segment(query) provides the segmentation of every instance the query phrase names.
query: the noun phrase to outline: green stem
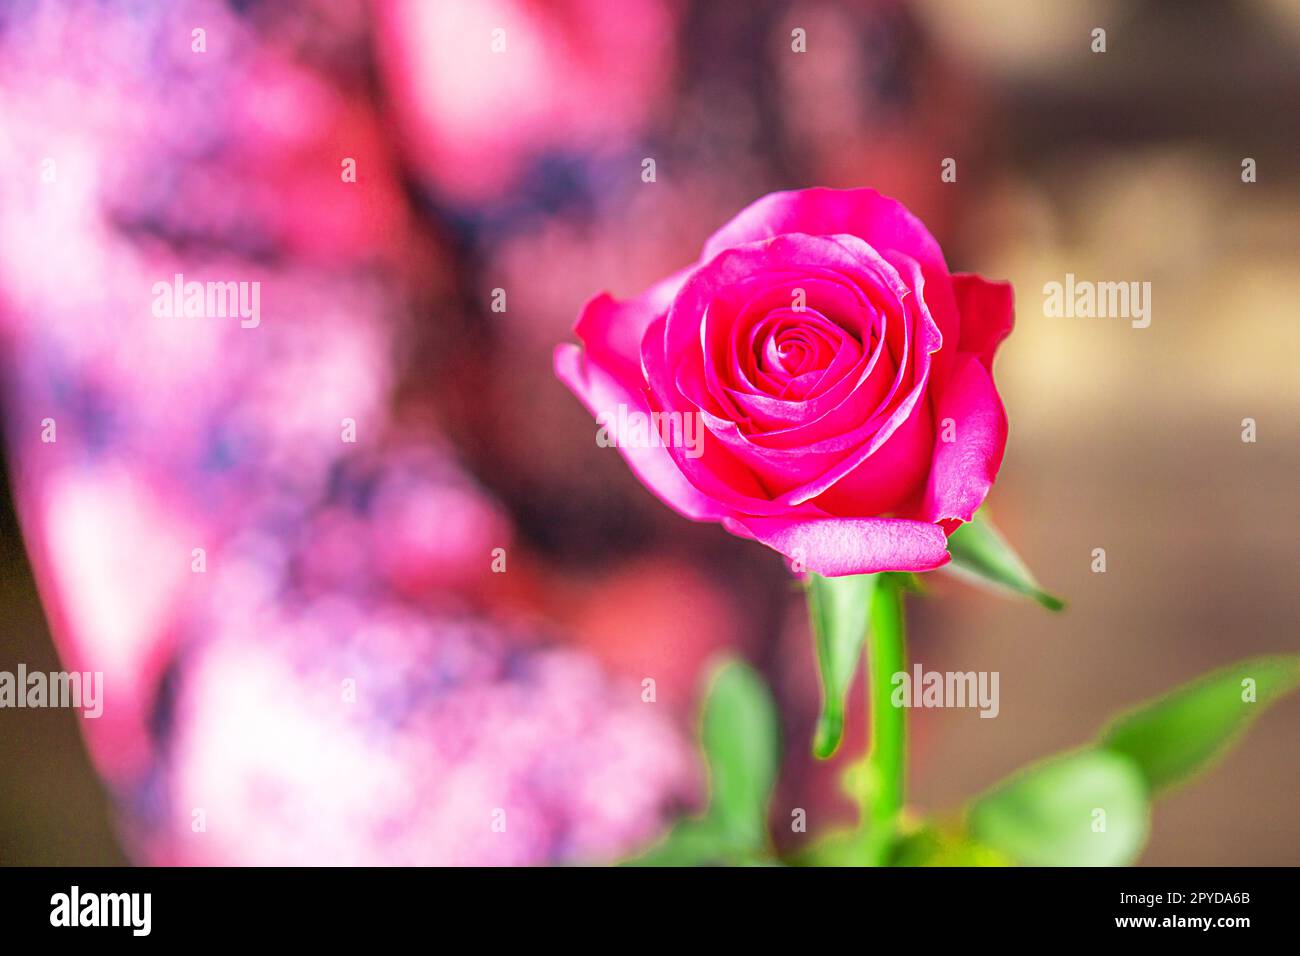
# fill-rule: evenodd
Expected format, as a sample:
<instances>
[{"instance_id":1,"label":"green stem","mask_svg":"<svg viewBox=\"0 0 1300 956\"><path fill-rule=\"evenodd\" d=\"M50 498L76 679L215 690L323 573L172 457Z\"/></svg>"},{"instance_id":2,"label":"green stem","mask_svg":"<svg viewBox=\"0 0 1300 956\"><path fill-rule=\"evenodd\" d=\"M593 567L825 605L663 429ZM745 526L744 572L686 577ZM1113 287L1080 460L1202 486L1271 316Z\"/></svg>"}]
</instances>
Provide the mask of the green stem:
<instances>
[{"instance_id":1,"label":"green stem","mask_svg":"<svg viewBox=\"0 0 1300 956\"><path fill-rule=\"evenodd\" d=\"M872 600L866 650L867 685L870 714L870 743L866 762L870 787L868 829L870 856L875 866L885 862L896 835L897 819L904 805L906 778L906 709L893 706L894 674L906 671L905 624L903 606L905 585L901 575L882 574Z\"/></svg>"}]
</instances>

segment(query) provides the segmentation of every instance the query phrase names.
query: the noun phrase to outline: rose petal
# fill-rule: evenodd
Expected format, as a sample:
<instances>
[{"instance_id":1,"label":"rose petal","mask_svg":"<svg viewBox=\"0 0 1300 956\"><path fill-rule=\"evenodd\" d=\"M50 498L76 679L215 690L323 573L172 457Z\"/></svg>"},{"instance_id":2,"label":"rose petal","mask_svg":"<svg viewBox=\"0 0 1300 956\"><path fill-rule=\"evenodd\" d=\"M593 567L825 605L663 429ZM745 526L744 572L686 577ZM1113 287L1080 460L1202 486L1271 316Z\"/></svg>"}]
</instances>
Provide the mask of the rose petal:
<instances>
[{"instance_id":1,"label":"rose petal","mask_svg":"<svg viewBox=\"0 0 1300 956\"><path fill-rule=\"evenodd\" d=\"M757 540L794 560L800 560L809 569L826 576L872 573L889 570L928 571L947 563L946 536L939 526L919 521L891 518L847 519L823 517L780 517L766 518L746 516L724 519L722 523L732 533Z\"/></svg>"},{"instance_id":2,"label":"rose petal","mask_svg":"<svg viewBox=\"0 0 1300 956\"><path fill-rule=\"evenodd\" d=\"M714 434L703 429L703 455L694 458L681 448L671 446L668 451L679 469L702 494L736 511L761 514L778 513L784 509L770 500L770 495L751 471L735 459ZM703 414L700 408L676 391L672 373L666 361L666 319L660 318L651 324L642 343L641 353L644 371L650 392L647 400L657 408L693 415Z\"/></svg>"},{"instance_id":3,"label":"rose petal","mask_svg":"<svg viewBox=\"0 0 1300 956\"><path fill-rule=\"evenodd\" d=\"M737 318L730 303L743 295L746 304L754 299L753 285L783 288L809 272L838 273L841 281L857 286L865 304L872 295L905 319L908 310L902 303L912 293L894 265L861 240L851 236L814 236L791 234L730 249L690 274L673 303L667 319L663 344L664 376L650 375L650 383L659 401L669 408L676 405L673 391L725 426L714 430L721 438L742 437L738 420L746 410L731 392L719 385L717 364L706 361L702 342L710 343L714 356L727 340L710 330ZM868 356L859 350L858 358L867 360L861 375L828 383L824 397L813 388L814 403L796 415L779 416L780 405L768 406L768 415L743 431L758 441L769 427L772 441L787 449L829 439L829 444L809 451L837 454L864 439L862 427L881 411L908 376L907 346L912 332L910 323L889 321L886 325L891 330ZM899 356L895 380L882 390L880 381L867 381L886 337ZM930 315L921 307L925 326L934 332L935 349L941 339ZM906 267L920 274L914 259L901 257ZM843 431L860 429L854 441L844 439ZM884 320L875 307L870 316L872 323ZM749 438L741 438L740 451L747 451ZM764 403L754 403L749 410L756 411ZM804 462L805 475L813 463ZM929 366L928 352L922 364Z\"/></svg>"},{"instance_id":4,"label":"rose petal","mask_svg":"<svg viewBox=\"0 0 1300 956\"><path fill-rule=\"evenodd\" d=\"M968 521L983 502L995 479L1003 457L1007 436L1007 421L1003 407L988 370L979 357L973 354L960 353L954 363L954 371L938 404L932 469L928 480L922 517L931 521ZM944 443L945 423L950 418L955 441Z\"/></svg>"},{"instance_id":5,"label":"rose petal","mask_svg":"<svg viewBox=\"0 0 1300 956\"><path fill-rule=\"evenodd\" d=\"M692 269L686 268L658 282L638 296L626 301L616 300L607 293L597 295L585 304L574 326L574 331L582 341L593 360L611 371L621 373L638 370L640 366L640 345L646 330L655 319L666 313L674 297Z\"/></svg>"},{"instance_id":6,"label":"rose petal","mask_svg":"<svg viewBox=\"0 0 1300 956\"><path fill-rule=\"evenodd\" d=\"M961 315L961 338L959 350L976 354L987 369L991 370L993 357L999 344L1011 333L1014 323L1014 293L1010 283L989 281L975 274L953 274L953 292Z\"/></svg>"},{"instance_id":7,"label":"rose petal","mask_svg":"<svg viewBox=\"0 0 1300 956\"><path fill-rule=\"evenodd\" d=\"M731 247L790 233L803 233L815 236L846 234L859 237L878 250L896 250L910 255L928 269L933 268L946 274L948 270L938 243L922 223L903 204L872 189L840 190L818 188L773 193L756 200L715 233L705 244L702 259L706 262Z\"/></svg>"},{"instance_id":8,"label":"rose petal","mask_svg":"<svg viewBox=\"0 0 1300 956\"><path fill-rule=\"evenodd\" d=\"M581 349L571 344L561 344L554 351L554 367L556 375L579 399L593 415L608 423L607 431L619 444L619 450L641 482L677 512L693 520L717 520L726 512L715 502L697 490L682 473L662 445L643 447L623 447L617 432L619 419L618 405L625 404L629 412L650 413L644 389L623 382L584 355Z\"/></svg>"},{"instance_id":9,"label":"rose petal","mask_svg":"<svg viewBox=\"0 0 1300 956\"><path fill-rule=\"evenodd\" d=\"M753 202L719 230L705 244L701 262L707 262L730 247L788 233L804 233L818 236L844 234L859 237L889 260L891 252L900 252L919 262L927 283L927 304L945 340L955 344L960 338L961 318L953 293L951 279L941 248L926 227L903 204L872 189L839 190L818 188L769 194ZM935 359L939 382L947 378L951 352L941 351Z\"/></svg>"},{"instance_id":10,"label":"rose petal","mask_svg":"<svg viewBox=\"0 0 1300 956\"><path fill-rule=\"evenodd\" d=\"M918 313L915 319L915 336L912 389L893 409L892 413L869 440L814 482L810 482L789 498L791 505L800 505L821 494L859 467L871 467L868 460L907 421L912 418L915 408L922 400L929 376L932 353L941 352L942 335L928 308L928 301L925 296L926 283L914 261L901 257L913 270L912 282L915 294L909 298L910 307Z\"/></svg>"}]
</instances>

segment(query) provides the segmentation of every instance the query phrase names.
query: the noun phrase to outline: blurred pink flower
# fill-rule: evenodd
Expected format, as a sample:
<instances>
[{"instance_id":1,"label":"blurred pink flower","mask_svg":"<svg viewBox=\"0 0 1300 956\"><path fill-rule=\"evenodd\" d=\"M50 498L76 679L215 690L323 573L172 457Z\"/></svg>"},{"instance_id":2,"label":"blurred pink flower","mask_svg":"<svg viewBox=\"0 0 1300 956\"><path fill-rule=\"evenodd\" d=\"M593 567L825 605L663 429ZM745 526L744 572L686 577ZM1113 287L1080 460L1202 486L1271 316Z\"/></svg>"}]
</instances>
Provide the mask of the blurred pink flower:
<instances>
[{"instance_id":1,"label":"blurred pink flower","mask_svg":"<svg viewBox=\"0 0 1300 956\"><path fill-rule=\"evenodd\" d=\"M384 72L407 136L410 156L437 190L457 202L482 202L511 186L529 162L551 152L590 153L618 148L645 130L673 79L675 66L674 36L678 5L667 0L559 0L486 0L428 3L421 0L376 3Z\"/></svg>"},{"instance_id":2,"label":"blurred pink flower","mask_svg":"<svg viewBox=\"0 0 1300 956\"><path fill-rule=\"evenodd\" d=\"M228 604L203 624L171 693L170 720L163 731L165 758L152 784L141 845L151 863L278 864L504 865L611 860L654 838L666 813L686 799L695 785L693 760L683 741L640 700L635 684L609 685L590 662L573 653L511 649L520 638L465 616L421 618L399 608L326 598L306 605L249 607L233 613Z\"/></svg>"},{"instance_id":3,"label":"blurred pink flower","mask_svg":"<svg viewBox=\"0 0 1300 956\"><path fill-rule=\"evenodd\" d=\"M92 758L118 799L137 854L156 863L429 862L512 863L611 858L655 834L663 815L694 789L694 762L668 715L641 704L635 686L610 685L586 656L543 649L538 630L497 624L491 552L513 540L507 513L455 462L430 414L416 435L396 411L412 299L411 277L450 270L407 226L411 213L362 79L318 65L334 56L324 36L268 39L225 5L189 1L163 7L74 2L21 9L0 47L0 351L14 500L57 647L68 667L105 672L104 716L82 722ZM180 274L190 281L258 283L260 317L157 315L153 289ZM362 42L365 22L339 15L337 43ZM209 47L200 59L188 46L195 22L206 27ZM340 179L340 162L357 159L358 183ZM495 807L508 813L504 834L488 828ZM356 704L340 697L341 680L357 680ZM195 807L207 810L207 832L191 829Z\"/></svg>"}]
</instances>

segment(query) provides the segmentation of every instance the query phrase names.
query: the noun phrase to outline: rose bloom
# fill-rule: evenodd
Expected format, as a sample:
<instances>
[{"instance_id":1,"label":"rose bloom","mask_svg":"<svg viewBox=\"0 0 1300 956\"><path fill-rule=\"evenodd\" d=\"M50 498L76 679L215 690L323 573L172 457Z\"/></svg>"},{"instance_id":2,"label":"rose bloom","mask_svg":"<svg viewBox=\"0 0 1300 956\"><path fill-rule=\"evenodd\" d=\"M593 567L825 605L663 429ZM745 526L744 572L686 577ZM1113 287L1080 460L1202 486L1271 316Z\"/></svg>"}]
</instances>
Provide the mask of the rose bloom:
<instances>
[{"instance_id":1,"label":"rose bloom","mask_svg":"<svg viewBox=\"0 0 1300 956\"><path fill-rule=\"evenodd\" d=\"M708 240L697 263L624 303L600 294L585 306L574 328L586 348L562 344L555 352L556 373L595 415L645 485L676 511L693 520L718 522L735 535L758 540L810 570L829 576L896 570L926 571L947 563L946 536L974 515L995 479L1006 444L1006 417L990 373L994 351L1013 326L1011 285L949 271L936 240L903 205L872 190L811 190L770 194L751 205Z\"/></svg>"}]
</instances>

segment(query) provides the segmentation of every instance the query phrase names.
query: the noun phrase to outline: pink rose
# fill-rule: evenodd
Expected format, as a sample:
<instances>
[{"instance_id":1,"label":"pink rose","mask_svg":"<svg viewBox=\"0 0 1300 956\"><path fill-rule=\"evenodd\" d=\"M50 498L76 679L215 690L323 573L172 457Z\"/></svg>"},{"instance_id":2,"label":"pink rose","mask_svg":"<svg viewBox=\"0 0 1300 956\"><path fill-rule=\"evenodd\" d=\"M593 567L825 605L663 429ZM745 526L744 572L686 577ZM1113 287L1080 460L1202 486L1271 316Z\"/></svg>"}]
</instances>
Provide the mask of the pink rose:
<instances>
[{"instance_id":1,"label":"pink rose","mask_svg":"<svg viewBox=\"0 0 1300 956\"><path fill-rule=\"evenodd\" d=\"M1011 285L949 272L936 240L903 205L872 190L811 190L770 194L745 209L706 243L699 262L624 303L602 294L586 304L574 328L586 348L562 344L555 352L555 371L592 412L644 484L676 511L694 520L716 521L738 536L756 539L813 571L831 576L892 570L928 571L947 562L946 537L979 508L996 476L1006 444L1006 418L990 372L994 352L1013 326Z\"/></svg>"}]
</instances>

